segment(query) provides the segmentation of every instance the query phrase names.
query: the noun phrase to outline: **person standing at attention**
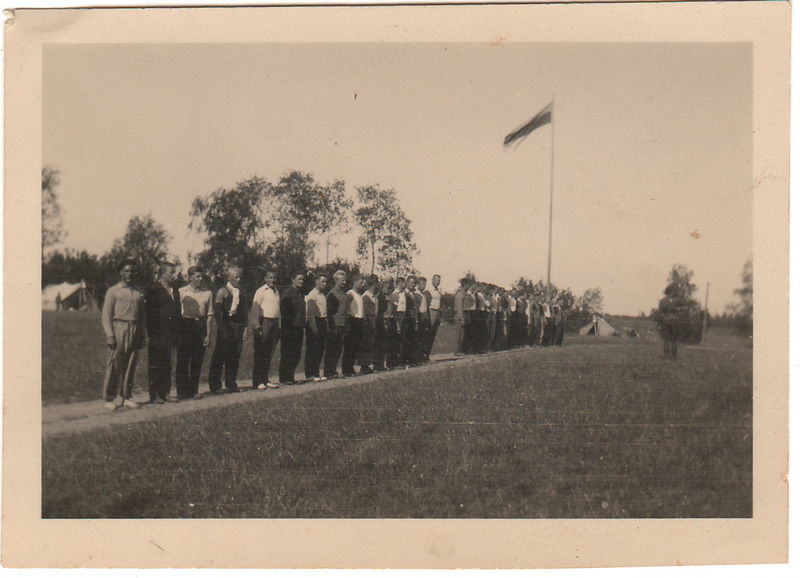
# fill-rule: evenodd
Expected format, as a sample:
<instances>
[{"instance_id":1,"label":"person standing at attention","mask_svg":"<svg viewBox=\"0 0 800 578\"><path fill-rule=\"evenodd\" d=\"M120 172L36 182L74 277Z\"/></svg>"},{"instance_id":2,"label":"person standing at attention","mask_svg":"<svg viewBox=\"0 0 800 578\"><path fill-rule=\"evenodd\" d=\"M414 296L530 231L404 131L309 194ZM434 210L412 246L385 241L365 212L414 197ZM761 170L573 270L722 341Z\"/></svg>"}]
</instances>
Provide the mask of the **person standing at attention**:
<instances>
[{"instance_id":1,"label":"person standing at attention","mask_svg":"<svg viewBox=\"0 0 800 578\"><path fill-rule=\"evenodd\" d=\"M250 314L254 340L253 379L253 386L260 390L279 388L278 384L270 382L269 373L271 358L280 335L280 296L276 288L276 275L275 271L270 270L266 272L265 283L256 292L254 296Z\"/></svg>"},{"instance_id":2,"label":"person standing at attention","mask_svg":"<svg viewBox=\"0 0 800 578\"><path fill-rule=\"evenodd\" d=\"M132 259L124 259L120 269L120 282L108 289L105 297L101 320L106 339L106 345L108 349L103 388L105 407L112 411L119 407L136 408L140 405L131 399L134 374L137 361L138 350L144 346L145 331L144 322L144 295L132 286L132 280L135 274L136 262Z\"/></svg>"},{"instance_id":3,"label":"person standing at attention","mask_svg":"<svg viewBox=\"0 0 800 578\"><path fill-rule=\"evenodd\" d=\"M172 374L173 352L176 344L177 332L177 321L179 314L179 298L177 290L173 286L175 279L175 264L170 262L161 262L158 267L159 274L157 282L152 285L145 298L148 340L148 383L151 403L162 404L166 402L177 402L179 398L170 396Z\"/></svg>"},{"instance_id":4,"label":"person standing at attention","mask_svg":"<svg viewBox=\"0 0 800 578\"><path fill-rule=\"evenodd\" d=\"M178 397L185 399L191 398L199 399L203 396L199 391L199 380L205 351L208 346L213 321L212 292L202 288L204 272L201 266L193 266L188 269L189 284L179 289L180 309L177 344L176 385Z\"/></svg>"},{"instance_id":5,"label":"person standing at attention","mask_svg":"<svg viewBox=\"0 0 800 578\"><path fill-rule=\"evenodd\" d=\"M339 270L333 274L334 286L327 296L328 334L326 345L324 367L324 376L329 379L337 377L337 367L342 354L343 342L347 330L346 303L346 296L343 289L346 277L345 271Z\"/></svg>"},{"instance_id":6,"label":"person standing at attention","mask_svg":"<svg viewBox=\"0 0 800 578\"><path fill-rule=\"evenodd\" d=\"M279 381L285 385L295 384L295 372L301 356L304 329L306 324L305 309L305 301L302 289L305 278L304 273L296 273L292 279L292 285L284 290L280 300L281 320L281 357L279 365Z\"/></svg>"},{"instance_id":7,"label":"person standing at attention","mask_svg":"<svg viewBox=\"0 0 800 578\"><path fill-rule=\"evenodd\" d=\"M216 344L213 352L209 374L209 387L212 394L221 393L221 378L224 366L225 376L225 387L228 392L238 392L239 388L236 381L243 343L246 338L249 308L240 287L242 276L242 268L237 265L230 265L226 272L227 284L217 290L214 301L214 316L217 327L217 333Z\"/></svg>"},{"instance_id":8,"label":"person standing at attention","mask_svg":"<svg viewBox=\"0 0 800 578\"><path fill-rule=\"evenodd\" d=\"M315 278L315 286L306 297L306 342L305 365L305 378L316 382L325 381L326 377L320 377L320 367L327 338L327 301L325 292L328 277L324 274L318 274Z\"/></svg>"}]
</instances>

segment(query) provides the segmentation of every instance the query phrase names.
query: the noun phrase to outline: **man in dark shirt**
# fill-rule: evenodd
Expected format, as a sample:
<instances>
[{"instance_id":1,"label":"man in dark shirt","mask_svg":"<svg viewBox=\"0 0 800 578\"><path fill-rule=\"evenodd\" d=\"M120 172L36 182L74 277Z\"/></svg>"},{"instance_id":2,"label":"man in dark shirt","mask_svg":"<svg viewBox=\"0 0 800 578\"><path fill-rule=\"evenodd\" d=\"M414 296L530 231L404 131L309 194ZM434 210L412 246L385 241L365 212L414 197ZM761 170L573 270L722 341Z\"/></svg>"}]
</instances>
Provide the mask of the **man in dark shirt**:
<instances>
[{"instance_id":1,"label":"man in dark shirt","mask_svg":"<svg viewBox=\"0 0 800 578\"><path fill-rule=\"evenodd\" d=\"M304 330L306 324L305 299L302 289L306 276L302 273L296 273L292 279L292 285L283 291L280 300L281 324L281 357L279 365L279 381L283 384L290 385L295 383L295 372L301 356Z\"/></svg>"},{"instance_id":2,"label":"man in dark shirt","mask_svg":"<svg viewBox=\"0 0 800 578\"><path fill-rule=\"evenodd\" d=\"M217 335L215 348L213 352L209 374L209 387L212 394L221 393L221 377L224 366L225 374L225 386L228 392L237 392L239 389L236 381L243 342L246 338L249 306L240 288L242 275L241 266L233 265L228 268L226 274L227 284L219 288L216 293L213 305L214 309L214 317L217 327Z\"/></svg>"},{"instance_id":3,"label":"man in dark shirt","mask_svg":"<svg viewBox=\"0 0 800 578\"><path fill-rule=\"evenodd\" d=\"M176 343L178 308L178 292L173 286L175 279L175 263L163 262L159 264L159 277L157 282L152 285L145 298L145 309L149 339L148 346L148 378L150 399L151 403L177 402L178 398L169 395L171 389L172 353Z\"/></svg>"},{"instance_id":4,"label":"man in dark shirt","mask_svg":"<svg viewBox=\"0 0 800 578\"><path fill-rule=\"evenodd\" d=\"M340 270L333 274L334 286L327 296L327 308L328 332L324 363L324 376L329 379L337 377L337 367L342 354L343 342L346 332L346 295L343 289L346 276L344 271Z\"/></svg>"}]
</instances>

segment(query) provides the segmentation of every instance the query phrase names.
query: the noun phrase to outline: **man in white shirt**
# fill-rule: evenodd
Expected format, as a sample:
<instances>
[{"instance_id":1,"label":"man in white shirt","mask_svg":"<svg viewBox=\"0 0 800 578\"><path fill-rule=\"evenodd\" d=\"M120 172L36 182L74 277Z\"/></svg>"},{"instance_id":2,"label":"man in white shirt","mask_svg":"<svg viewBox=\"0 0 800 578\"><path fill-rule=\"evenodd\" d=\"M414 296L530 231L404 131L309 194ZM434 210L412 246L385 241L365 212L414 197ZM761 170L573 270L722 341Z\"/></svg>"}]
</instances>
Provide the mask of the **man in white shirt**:
<instances>
[{"instance_id":1,"label":"man in white shirt","mask_svg":"<svg viewBox=\"0 0 800 578\"><path fill-rule=\"evenodd\" d=\"M177 344L176 385L178 397L184 399L192 398L198 399L203 396L198 392L200 373L212 326L213 318L212 296L211 291L202 288L204 273L202 267L194 266L188 269L189 284L179 289L180 308L181 312L179 323Z\"/></svg>"},{"instance_id":2,"label":"man in white shirt","mask_svg":"<svg viewBox=\"0 0 800 578\"><path fill-rule=\"evenodd\" d=\"M430 328L427 343L425 349L425 354L428 360L441 322L441 295L440 288L441 276L436 273L432 278L432 286L425 291L425 295L430 318Z\"/></svg>"},{"instance_id":3,"label":"man in white shirt","mask_svg":"<svg viewBox=\"0 0 800 578\"><path fill-rule=\"evenodd\" d=\"M373 361L373 356L375 348L378 307L378 291L379 281L377 276L373 274L366 279L366 287L362 295L363 312L362 329L362 336L357 358L360 369L360 374L374 373L370 365ZM379 367L383 365L383 361L381 361Z\"/></svg>"},{"instance_id":4,"label":"man in white shirt","mask_svg":"<svg viewBox=\"0 0 800 578\"><path fill-rule=\"evenodd\" d=\"M280 334L280 295L276 288L276 272L268 271L266 275L266 282L255 293L251 309L251 326L254 338L253 386L261 390L279 388L278 384L270 382L269 377L270 361Z\"/></svg>"},{"instance_id":5,"label":"man in white shirt","mask_svg":"<svg viewBox=\"0 0 800 578\"><path fill-rule=\"evenodd\" d=\"M427 350L430 328L430 317L428 307L428 302L425 293L427 282L425 277L420 276L417 280L417 284L414 290L414 296L417 318L417 322L416 331L413 335L414 342L412 346L412 360L413 364L418 365L428 361Z\"/></svg>"},{"instance_id":6,"label":"man in white shirt","mask_svg":"<svg viewBox=\"0 0 800 578\"><path fill-rule=\"evenodd\" d=\"M305 372L306 379L316 382L327 380L327 377L320 377L320 365L323 357L327 335L327 298L325 293L328 277L324 274L318 274L315 279L315 286L306 297L306 339Z\"/></svg>"},{"instance_id":7,"label":"man in white shirt","mask_svg":"<svg viewBox=\"0 0 800 578\"><path fill-rule=\"evenodd\" d=\"M362 295L365 285L365 281L362 275L356 274L353 280L353 286L346 294L346 309L347 333L344 339L342 359L342 372L345 377L355 376L355 370L354 366L361 341L363 329L363 304Z\"/></svg>"},{"instance_id":8,"label":"man in white shirt","mask_svg":"<svg viewBox=\"0 0 800 578\"><path fill-rule=\"evenodd\" d=\"M404 277L398 277L396 281L395 288L390 297L394 312L394 322L392 327L386 329L392 333L387 337L389 341L389 349L387 353L387 367L392 369L400 365L405 324L407 303L405 287L406 281Z\"/></svg>"}]
</instances>

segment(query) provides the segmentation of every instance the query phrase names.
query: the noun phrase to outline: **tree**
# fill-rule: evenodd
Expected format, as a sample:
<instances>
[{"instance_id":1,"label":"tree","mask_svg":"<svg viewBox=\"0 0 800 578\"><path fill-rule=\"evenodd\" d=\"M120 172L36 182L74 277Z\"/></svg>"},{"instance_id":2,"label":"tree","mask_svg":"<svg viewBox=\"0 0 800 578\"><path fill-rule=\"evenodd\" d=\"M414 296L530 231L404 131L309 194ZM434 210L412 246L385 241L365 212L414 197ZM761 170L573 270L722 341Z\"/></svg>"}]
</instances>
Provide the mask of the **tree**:
<instances>
[{"instance_id":1,"label":"tree","mask_svg":"<svg viewBox=\"0 0 800 578\"><path fill-rule=\"evenodd\" d=\"M677 327L678 341L698 343L702 338L702 309L698 301L692 298L697 286L692 282L693 272L684 265L674 265L668 276L667 285L663 292L664 296L660 301L658 307L653 313L653 317L660 326L671 324Z\"/></svg>"},{"instance_id":2,"label":"tree","mask_svg":"<svg viewBox=\"0 0 800 578\"><path fill-rule=\"evenodd\" d=\"M351 202L345 195L345 181L338 180L328 184L318 183L311 174L294 171L282 175L277 185L257 176L241 181L232 189L221 188L206 197L199 196L192 203L190 228L205 235L205 249L195 257L214 275L221 276L228 262L238 262L244 268L245 284L260 285L265 269L275 269L279 282L287 280L295 271L305 271L321 236L328 238L333 230L344 226Z\"/></svg>"},{"instance_id":3,"label":"tree","mask_svg":"<svg viewBox=\"0 0 800 578\"><path fill-rule=\"evenodd\" d=\"M603 313L603 296L600 287L589 289L588 288L578 300L577 308L582 313L590 315L599 315Z\"/></svg>"},{"instance_id":4,"label":"tree","mask_svg":"<svg viewBox=\"0 0 800 578\"><path fill-rule=\"evenodd\" d=\"M49 166L42 167L42 204L41 208L42 224L42 255L43 259L47 249L62 241L66 234L63 229L61 209L56 192L56 188L60 183L60 176L59 171L54 168Z\"/></svg>"},{"instance_id":5,"label":"tree","mask_svg":"<svg viewBox=\"0 0 800 578\"><path fill-rule=\"evenodd\" d=\"M205 249L196 256L197 262L201 265L213 276L222 276L228 263L235 262L242 266L245 280L248 285L260 284L263 278L267 244L264 214L264 204L271 184L261 177L252 177L239 182L233 189L220 188L204 198L199 196L192 203L189 228L205 235Z\"/></svg>"},{"instance_id":6,"label":"tree","mask_svg":"<svg viewBox=\"0 0 800 578\"><path fill-rule=\"evenodd\" d=\"M753 265L752 258L745 263L742 273L742 286L733 292L739 297L740 302L736 304L731 304L725 308L731 313L734 320L734 326L737 332L748 336L752 336L753 328Z\"/></svg>"},{"instance_id":7,"label":"tree","mask_svg":"<svg viewBox=\"0 0 800 578\"><path fill-rule=\"evenodd\" d=\"M357 187L358 205L355 211L355 219L362 232L358 237L356 250L359 257L370 262L369 272L374 274L376 267L381 271L396 274L413 267L413 256L418 252L410 226L411 222L405 215L398 202L396 192L392 189L382 189L377 185Z\"/></svg>"},{"instance_id":8,"label":"tree","mask_svg":"<svg viewBox=\"0 0 800 578\"><path fill-rule=\"evenodd\" d=\"M139 279L148 282L155 278L159 262L167 260L177 262L177 258L169 253L169 244L171 237L160 223L155 220L151 214L140 216L134 216L128 222L124 236L120 239L115 240L113 247L105 257L107 265L115 271L118 264L126 257L133 257L138 263Z\"/></svg>"}]
</instances>

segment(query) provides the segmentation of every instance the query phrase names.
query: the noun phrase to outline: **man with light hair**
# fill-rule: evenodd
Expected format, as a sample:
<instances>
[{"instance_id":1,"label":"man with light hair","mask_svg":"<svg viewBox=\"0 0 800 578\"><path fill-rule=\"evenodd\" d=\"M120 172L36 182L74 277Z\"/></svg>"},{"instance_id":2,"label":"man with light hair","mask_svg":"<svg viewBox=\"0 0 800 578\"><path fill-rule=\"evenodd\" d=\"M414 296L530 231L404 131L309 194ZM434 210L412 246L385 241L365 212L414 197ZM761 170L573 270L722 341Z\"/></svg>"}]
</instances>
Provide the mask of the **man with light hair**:
<instances>
[{"instance_id":1,"label":"man with light hair","mask_svg":"<svg viewBox=\"0 0 800 578\"><path fill-rule=\"evenodd\" d=\"M373 361L376 337L378 302L378 288L379 284L378 277L373 274L366 279L366 287L361 296L363 305L362 335L357 358L360 369L360 374L366 374L373 373L373 368L369 366Z\"/></svg>"},{"instance_id":2,"label":"man with light hair","mask_svg":"<svg viewBox=\"0 0 800 578\"><path fill-rule=\"evenodd\" d=\"M327 296L327 303L328 335L326 345L324 367L324 376L329 379L338 377L337 368L342 352L344 339L347 330L346 297L344 289L346 274L343 270L338 270L333 274L334 286Z\"/></svg>"},{"instance_id":3,"label":"man with light hair","mask_svg":"<svg viewBox=\"0 0 800 578\"><path fill-rule=\"evenodd\" d=\"M214 316L217 328L216 343L212 356L209 372L209 388L212 394L221 393L223 368L225 375L225 389L230 393L239 391L237 380L239 364L243 343L246 338L249 306L244 295L241 290L242 270L241 266L232 263L226 270L226 284L217 290L214 301Z\"/></svg>"},{"instance_id":4,"label":"man with light hair","mask_svg":"<svg viewBox=\"0 0 800 578\"><path fill-rule=\"evenodd\" d=\"M149 289L145 297L145 304L148 338L148 383L151 403L160 404L179 401L177 397L170 396L172 375L173 353L176 344L177 322L178 292L174 287L176 267L174 263L163 261L158 265L158 279Z\"/></svg>"},{"instance_id":5,"label":"man with light hair","mask_svg":"<svg viewBox=\"0 0 800 578\"><path fill-rule=\"evenodd\" d=\"M292 284L282 292L280 301L281 319L281 357L279 365L279 380L282 385L295 385L295 372L300 359L306 322L306 306L302 288L305 281L305 275L301 272L297 272L292 278Z\"/></svg>"},{"instance_id":6,"label":"man with light hair","mask_svg":"<svg viewBox=\"0 0 800 578\"><path fill-rule=\"evenodd\" d=\"M344 338L342 360L342 372L345 377L351 377L356 374L354 366L361 342L363 331L364 310L362 293L365 287L364 277L360 274L356 274L353 279L353 286L346 294L346 322L347 332Z\"/></svg>"},{"instance_id":7,"label":"man with light hair","mask_svg":"<svg viewBox=\"0 0 800 578\"><path fill-rule=\"evenodd\" d=\"M394 279L389 273L383 277L377 297L377 305L375 329L375 341L372 364L374 371L385 371L389 364L388 360L390 348L390 341L393 335L392 330L395 324L394 317L394 304L390 298L394 290Z\"/></svg>"}]
</instances>

